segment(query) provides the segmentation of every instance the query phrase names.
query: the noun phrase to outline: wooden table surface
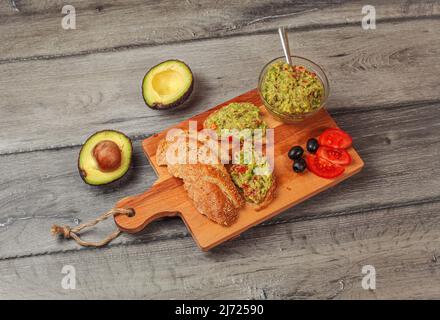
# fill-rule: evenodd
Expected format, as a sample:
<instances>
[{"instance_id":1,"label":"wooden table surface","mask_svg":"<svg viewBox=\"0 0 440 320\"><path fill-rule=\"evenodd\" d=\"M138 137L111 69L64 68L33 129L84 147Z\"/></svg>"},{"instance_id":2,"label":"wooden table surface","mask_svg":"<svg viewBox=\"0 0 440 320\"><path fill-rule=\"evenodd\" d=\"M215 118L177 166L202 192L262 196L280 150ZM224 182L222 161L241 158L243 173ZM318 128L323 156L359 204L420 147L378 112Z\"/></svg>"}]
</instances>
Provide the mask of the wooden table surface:
<instances>
[{"instance_id":1,"label":"wooden table surface","mask_svg":"<svg viewBox=\"0 0 440 320\"><path fill-rule=\"evenodd\" d=\"M363 2L359 1L235 1L213 1L70 0L77 13L75 30L64 30L61 26L63 0L4 0L0 5L0 298L200 298L251 299L440 298L440 1L367 1L377 9L376 30L362 30L361 23ZM73 242L53 238L48 230L53 223L72 225L89 220L108 210L122 197L142 192L154 182L156 176L141 150L142 139L186 118L255 87L260 69L267 61L282 54L277 33L278 25L288 25L293 52L320 63L328 75L331 87L328 109L339 125L353 136L355 146L366 163L360 174L252 229L207 253L201 252L179 218L158 221L136 236L122 235L105 249L84 249ZM81 145L90 134L101 129L122 130L134 141L134 161L130 179L125 183L105 189L84 185L77 172L76 161ZM148 109L141 98L140 83L147 68L170 57L186 61L194 71L196 82L195 91L186 108L173 112L160 112ZM361 285L363 265L373 265L376 271L376 290L364 290ZM76 290L62 289L62 269L67 264L76 269ZM109 220L87 234L89 239L100 239L115 226Z\"/></svg>"}]
</instances>

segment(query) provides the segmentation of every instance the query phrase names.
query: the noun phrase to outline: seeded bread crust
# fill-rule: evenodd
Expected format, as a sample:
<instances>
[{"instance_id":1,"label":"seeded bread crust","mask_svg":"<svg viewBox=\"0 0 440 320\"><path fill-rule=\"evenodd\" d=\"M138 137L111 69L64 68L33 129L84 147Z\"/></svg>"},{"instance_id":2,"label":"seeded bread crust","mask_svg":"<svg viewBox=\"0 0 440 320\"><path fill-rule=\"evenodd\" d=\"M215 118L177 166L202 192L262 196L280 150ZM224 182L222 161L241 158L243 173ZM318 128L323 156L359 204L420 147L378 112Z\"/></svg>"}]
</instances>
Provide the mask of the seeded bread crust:
<instances>
[{"instance_id":1,"label":"seeded bread crust","mask_svg":"<svg viewBox=\"0 0 440 320\"><path fill-rule=\"evenodd\" d=\"M174 164L168 163L166 154L168 149L172 143L176 143L176 140L172 141L161 140L158 145L156 156L156 161L158 165L167 165L170 174L183 180L185 189L188 193L188 195L193 201L195 208L202 214L219 224L228 226L235 222L238 217L238 209L244 205L244 201L241 195L231 179L225 167L221 164L205 164L201 163L191 164Z\"/></svg>"}]
</instances>

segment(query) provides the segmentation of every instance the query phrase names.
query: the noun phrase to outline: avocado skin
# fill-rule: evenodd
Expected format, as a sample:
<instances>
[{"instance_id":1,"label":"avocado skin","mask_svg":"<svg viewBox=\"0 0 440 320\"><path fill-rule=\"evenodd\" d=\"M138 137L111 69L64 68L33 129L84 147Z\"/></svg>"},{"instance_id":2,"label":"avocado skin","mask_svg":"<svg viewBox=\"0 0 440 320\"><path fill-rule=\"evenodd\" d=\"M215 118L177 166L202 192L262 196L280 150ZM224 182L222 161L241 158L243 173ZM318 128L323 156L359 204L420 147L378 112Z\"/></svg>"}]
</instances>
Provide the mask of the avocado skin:
<instances>
[{"instance_id":1,"label":"avocado skin","mask_svg":"<svg viewBox=\"0 0 440 320\"><path fill-rule=\"evenodd\" d=\"M150 108L154 110L165 110L175 108L183 104L188 99L192 92L194 87L194 75L190 67L184 62L180 60L176 59L168 59L150 68L145 74L142 80L141 85L141 91L143 99L146 105ZM188 69L192 76L192 79L190 87L187 90L184 95L172 103L168 104L164 104L156 103L152 105L148 104L148 103L145 98L143 92L143 84L145 80L145 79L150 72L158 66L168 62L176 62L184 64Z\"/></svg>"},{"instance_id":2,"label":"avocado skin","mask_svg":"<svg viewBox=\"0 0 440 320\"><path fill-rule=\"evenodd\" d=\"M91 186L103 186L115 183L115 182L119 181L124 178L127 174L130 168L132 163L133 149L133 145L131 140L128 136L121 132L116 130L109 129L105 129L103 130L97 131L90 135L88 139L84 142L80 150L77 160L77 166L81 179L87 184ZM80 157L82 149L85 147L90 140L92 138L97 134L104 132L113 132L113 133L122 135L127 138L127 139L130 143L131 157L126 171L123 175L118 178L105 183L95 184L87 181L86 178L86 172L80 168Z\"/></svg>"}]
</instances>

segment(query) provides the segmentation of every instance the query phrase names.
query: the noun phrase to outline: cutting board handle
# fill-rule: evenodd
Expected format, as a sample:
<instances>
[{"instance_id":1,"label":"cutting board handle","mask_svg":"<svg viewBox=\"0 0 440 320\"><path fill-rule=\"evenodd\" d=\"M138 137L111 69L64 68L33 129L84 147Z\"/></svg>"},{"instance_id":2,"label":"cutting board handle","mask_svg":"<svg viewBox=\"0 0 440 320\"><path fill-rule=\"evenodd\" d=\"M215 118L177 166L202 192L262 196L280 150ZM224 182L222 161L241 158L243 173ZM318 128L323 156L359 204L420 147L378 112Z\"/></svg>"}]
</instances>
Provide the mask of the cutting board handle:
<instances>
[{"instance_id":1,"label":"cutting board handle","mask_svg":"<svg viewBox=\"0 0 440 320\"><path fill-rule=\"evenodd\" d=\"M132 209L135 213L129 216L125 215L119 215L114 218L116 224L120 230L129 233L135 233L140 231L146 227L151 222L159 218L180 215L181 217L181 213L176 206L176 200L178 204L180 200L175 198L182 198L180 202L184 203L187 199L186 193L183 189L183 185L181 180L176 178L170 178L155 184L144 193L134 196L125 198L119 201L116 206L118 208Z\"/></svg>"}]
</instances>

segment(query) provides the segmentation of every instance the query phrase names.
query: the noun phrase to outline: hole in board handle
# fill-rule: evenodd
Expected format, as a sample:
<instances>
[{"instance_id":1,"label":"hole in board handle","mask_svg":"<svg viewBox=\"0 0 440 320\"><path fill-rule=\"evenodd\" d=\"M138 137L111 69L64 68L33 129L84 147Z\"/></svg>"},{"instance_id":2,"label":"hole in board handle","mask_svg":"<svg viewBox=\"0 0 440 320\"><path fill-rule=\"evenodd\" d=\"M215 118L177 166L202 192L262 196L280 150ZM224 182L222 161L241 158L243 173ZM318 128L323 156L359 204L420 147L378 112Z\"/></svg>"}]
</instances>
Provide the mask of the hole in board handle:
<instances>
[{"instance_id":1,"label":"hole in board handle","mask_svg":"<svg viewBox=\"0 0 440 320\"><path fill-rule=\"evenodd\" d=\"M136 213L134 209L132 208L128 208L126 209L130 211L131 212L127 213L127 217L132 218L130 217L134 217Z\"/></svg>"}]
</instances>

